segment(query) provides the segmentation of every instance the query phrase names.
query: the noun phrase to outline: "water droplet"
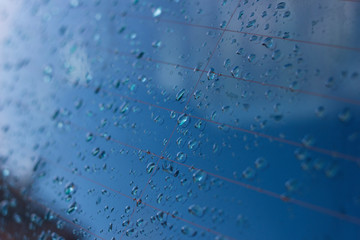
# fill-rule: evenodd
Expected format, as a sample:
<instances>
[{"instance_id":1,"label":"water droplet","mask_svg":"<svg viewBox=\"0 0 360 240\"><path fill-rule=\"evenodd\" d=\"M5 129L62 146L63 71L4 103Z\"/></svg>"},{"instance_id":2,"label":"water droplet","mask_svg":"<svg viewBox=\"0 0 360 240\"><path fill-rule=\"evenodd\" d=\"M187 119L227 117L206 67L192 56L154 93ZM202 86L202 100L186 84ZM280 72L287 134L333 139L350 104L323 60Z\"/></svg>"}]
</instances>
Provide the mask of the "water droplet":
<instances>
[{"instance_id":1,"label":"water droplet","mask_svg":"<svg viewBox=\"0 0 360 240\"><path fill-rule=\"evenodd\" d=\"M2 216L7 216L8 214L8 209L9 205L7 200L2 200L0 203L0 212Z\"/></svg>"},{"instance_id":2,"label":"water droplet","mask_svg":"<svg viewBox=\"0 0 360 240\"><path fill-rule=\"evenodd\" d=\"M197 170L193 175L193 180L196 184L196 182L200 182L201 183L205 181L207 177L207 175L204 171L200 170Z\"/></svg>"},{"instance_id":3,"label":"water droplet","mask_svg":"<svg viewBox=\"0 0 360 240\"><path fill-rule=\"evenodd\" d=\"M204 123L202 120L198 120L195 124L194 127L197 129L202 130L203 129L205 124Z\"/></svg>"},{"instance_id":4,"label":"water droplet","mask_svg":"<svg viewBox=\"0 0 360 240\"><path fill-rule=\"evenodd\" d=\"M119 34L123 33L125 30L126 28L127 27L123 26L119 28L117 32Z\"/></svg>"},{"instance_id":5,"label":"water droplet","mask_svg":"<svg viewBox=\"0 0 360 240\"><path fill-rule=\"evenodd\" d=\"M77 203L75 202L73 202L68 208L66 212L68 213L66 214L70 214L77 210L78 206L77 208Z\"/></svg>"},{"instance_id":6,"label":"water droplet","mask_svg":"<svg viewBox=\"0 0 360 240\"><path fill-rule=\"evenodd\" d=\"M166 173L172 174L173 172L173 167L171 163L167 162L163 162L162 167L163 171L168 172Z\"/></svg>"},{"instance_id":7,"label":"water droplet","mask_svg":"<svg viewBox=\"0 0 360 240\"><path fill-rule=\"evenodd\" d=\"M93 134L91 133L87 133L86 136L86 142L90 142L93 138Z\"/></svg>"},{"instance_id":8,"label":"water droplet","mask_svg":"<svg viewBox=\"0 0 360 240\"><path fill-rule=\"evenodd\" d=\"M199 99L200 98L202 94L201 90L198 90L194 92L194 99Z\"/></svg>"},{"instance_id":9,"label":"water droplet","mask_svg":"<svg viewBox=\"0 0 360 240\"><path fill-rule=\"evenodd\" d=\"M185 93L185 89L181 89L176 95L176 101L180 101L183 97Z\"/></svg>"},{"instance_id":10,"label":"water droplet","mask_svg":"<svg viewBox=\"0 0 360 240\"><path fill-rule=\"evenodd\" d=\"M240 69L239 66L235 66L231 71L232 76L236 77L240 77L239 76Z\"/></svg>"},{"instance_id":11,"label":"water droplet","mask_svg":"<svg viewBox=\"0 0 360 240\"><path fill-rule=\"evenodd\" d=\"M43 72L43 80L46 82L50 82L52 80L53 76L53 67L49 65L48 65L44 67Z\"/></svg>"},{"instance_id":12,"label":"water droplet","mask_svg":"<svg viewBox=\"0 0 360 240\"><path fill-rule=\"evenodd\" d=\"M243 55L244 53L244 48L239 48L236 53L238 55Z\"/></svg>"},{"instance_id":13,"label":"water droplet","mask_svg":"<svg viewBox=\"0 0 360 240\"><path fill-rule=\"evenodd\" d=\"M211 116L211 120L215 120L217 115L217 112L215 111L213 112L212 112Z\"/></svg>"},{"instance_id":14,"label":"water droplet","mask_svg":"<svg viewBox=\"0 0 360 240\"><path fill-rule=\"evenodd\" d=\"M230 59L226 59L224 62L224 66L226 70L227 69L229 68L231 64L231 60Z\"/></svg>"},{"instance_id":15,"label":"water droplet","mask_svg":"<svg viewBox=\"0 0 360 240\"><path fill-rule=\"evenodd\" d=\"M125 220L122 222L122 226L128 226L130 222L129 220Z\"/></svg>"},{"instance_id":16,"label":"water droplet","mask_svg":"<svg viewBox=\"0 0 360 240\"><path fill-rule=\"evenodd\" d=\"M185 162L187 157L187 155L186 154L182 152L178 152L176 156L176 160L180 162Z\"/></svg>"},{"instance_id":17,"label":"water droplet","mask_svg":"<svg viewBox=\"0 0 360 240\"><path fill-rule=\"evenodd\" d=\"M255 170L253 168L249 167L247 167L242 173L243 178L247 179L251 179L255 177Z\"/></svg>"},{"instance_id":18,"label":"water droplet","mask_svg":"<svg viewBox=\"0 0 360 240\"><path fill-rule=\"evenodd\" d=\"M196 236L197 232L196 230L192 228L187 226L183 226L181 229L181 231L184 235L192 237Z\"/></svg>"},{"instance_id":19,"label":"water droplet","mask_svg":"<svg viewBox=\"0 0 360 240\"><path fill-rule=\"evenodd\" d=\"M290 33L288 32L284 32L283 37L285 39L290 38Z\"/></svg>"},{"instance_id":20,"label":"water droplet","mask_svg":"<svg viewBox=\"0 0 360 240\"><path fill-rule=\"evenodd\" d=\"M188 148L192 150L193 150L197 149L200 144L200 142L194 139L190 139L192 140L189 140L188 144Z\"/></svg>"},{"instance_id":21,"label":"water droplet","mask_svg":"<svg viewBox=\"0 0 360 240\"><path fill-rule=\"evenodd\" d=\"M216 77L216 75L214 71L215 71L214 68L210 68L210 69L207 74L208 81L209 80L214 80Z\"/></svg>"},{"instance_id":22,"label":"water droplet","mask_svg":"<svg viewBox=\"0 0 360 240\"><path fill-rule=\"evenodd\" d=\"M160 193L157 198L157 203L159 203L160 204L163 198L163 194L161 193Z\"/></svg>"},{"instance_id":23,"label":"water droplet","mask_svg":"<svg viewBox=\"0 0 360 240\"><path fill-rule=\"evenodd\" d=\"M158 213L157 211L156 217L158 221L163 222L165 219L165 215L163 211L159 211Z\"/></svg>"},{"instance_id":24,"label":"water droplet","mask_svg":"<svg viewBox=\"0 0 360 240\"><path fill-rule=\"evenodd\" d=\"M279 50L275 50L272 55L272 59L274 60L278 60L281 56L281 51Z\"/></svg>"},{"instance_id":25,"label":"water droplet","mask_svg":"<svg viewBox=\"0 0 360 240\"><path fill-rule=\"evenodd\" d=\"M74 193L75 193L76 187L75 189L75 185L74 183L70 183L65 187L65 191L64 189L66 195L70 195Z\"/></svg>"},{"instance_id":26,"label":"water droplet","mask_svg":"<svg viewBox=\"0 0 360 240\"><path fill-rule=\"evenodd\" d=\"M219 151L219 147L215 142L212 147L212 149L213 153L217 153Z\"/></svg>"},{"instance_id":27,"label":"water droplet","mask_svg":"<svg viewBox=\"0 0 360 240\"><path fill-rule=\"evenodd\" d=\"M258 157L255 161L255 165L257 169L261 169L266 168L268 164L266 160L267 159L265 159L261 157L259 159Z\"/></svg>"},{"instance_id":28,"label":"water droplet","mask_svg":"<svg viewBox=\"0 0 360 240\"><path fill-rule=\"evenodd\" d=\"M142 225L144 221L144 219L140 218L136 221L136 226L138 226L138 227Z\"/></svg>"},{"instance_id":29,"label":"water droplet","mask_svg":"<svg viewBox=\"0 0 360 240\"><path fill-rule=\"evenodd\" d=\"M131 228L126 231L126 236L132 236L135 231L135 229L133 228Z\"/></svg>"},{"instance_id":30,"label":"water droplet","mask_svg":"<svg viewBox=\"0 0 360 240\"><path fill-rule=\"evenodd\" d=\"M306 135L302 140L302 143L306 146L308 147L313 145L315 142L314 138L310 135Z\"/></svg>"},{"instance_id":31,"label":"water droplet","mask_svg":"<svg viewBox=\"0 0 360 240\"><path fill-rule=\"evenodd\" d=\"M236 222L238 226L243 227L247 225L247 221L246 217L245 217L241 214L239 214L236 219Z\"/></svg>"},{"instance_id":32,"label":"water droplet","mask_svg":"<svg viewBox=\"0 0 360 240\"><path fill-rule=\"evenodd\" d=\"M135 196L137 195L139 187L138 189L138 186L134 186L132 189L131 194Z\"/></svg>"},{"instance_id":33,"label":"water droplet","mask_svg":"<svg viewBox=\"0 0 360 240\"><path fill-rule=\"evenodd\" d=\"M22 221L21 216L20 218L20 214L19 216L16 212L13 216L14 219L16 223L20 224Z\"/></svg>"},{"instance_id":34,"label":"water droplet","mask_svg":"<svg viewBox=\"0 0 360 240\"><path fill-rule=\"evenodd\" d=\"M83 100L80 99L80 100L75 101L74 105L76 109L80 109L83 104Z\"/></svg>"},{"instance_id":35,"label":"water droplet","mask_svg":"<svg viewBox=\"0 0 360 240\"><path fill-rule=\"evenodd\" d=\"M178 118L177 122L179 126L183 126L183 127L187 126L187 125L190 121L189 115L188 117L185 113L183 114L181 114Z\"/></svg>"},{"instance_id":36,"label":"water droplet","mask_svg":"<svg viewBox=\"0 0 360 240\"><path fill-rule=\"evenodd\" d=\"M272 48L273 44L273 39L269 37L267 37L267 39L266 37L262 43L262 45L266 47L267 48Z\"/></svg>"},{"instance_id":37,"label":"water droplet","mask_svg":"<svg viewBox=\"0 0 360 240\"><path fill-rule=\"evenodd\" d=\"M250 28L250 27L254 26L255 22L256 24L256 19L252 19L254 20L249 21L246 27L246 28Z\"/></svg>"},{"instance_id":38,"label":"water droplet","mask_svg":"<svg viewBox=\"0 0 360 240\"><path fill-rule=\"evenodd\" d=\"M251 36L249 40L250 40L250 42L256 41L258 38L257 36Z\"/></svg>"},{"instance_id":39,"label":"water droplet","mask_svg":"<svg viewBox=\"0 0 360 240\"><path fill-rule=\"evenodd\" d=\"M170 114L170 118L173 119L176 117L176 112L175 111L171 111Z\"/></svg>"},{"instance_id":40,"label":"water droplet","mask_svg":"<svg viewBox=\"0 0 360 240\"><path fill-rule=\"evenodd\" d=\"M58 220L56 224L57 229L61 229L59 230L63 229L64 225L64 222L60 220Z\"/></svg>"},{"instance_id":41,"label":"water droplet","mask_svg":"<svg viewBox=\"0 0 360 240\"><path fill-rule=\"evenodd\" d=\"M297 190L298 188L298 183L297 181L293 179L290 179L285 182L285 186L287 190L287 191L292 192Z\"/></svg>"},{"instance_id":42,"label":"water droplet","mask_svg":"<svg viewBox=\"0 0 360 240\"><path fill-rule=\"evenodd\" d=\"M223 23L220 24L220 28L222 28L226 27L227 23L225 20L221 22Z\"/></svg>"},{"instance_id":43,"label":"water droplet","mask_svg":"<svg viewBox=\"0 0 360 240\"><path fill-rule=\"evenodd\" d=\"M283 16L283 18L288 18L291 14L291 12L290 11L286 11Z\"/></svg>"},{"instance_id":44,"label":"water droplet","mask_svg":"<svg viewBox=\"0 0 360 240\"><path fill-rule=\"evenodd\" d=\"M330 178L332 178L336 176L339 170L339 166L335 163L332 163L326 167L325 172L326 176Z\"/></svg>"},{"instance_id":45,"label":"water droplet","mask_svg":"<svg viewBox=\"0 0 360 240\"><path fill-rule=\"evenodd\" d=\"M238 19L239 21L241 19L244 13L244 11L243 10L239 12Z\"/></svg>"},{"instance_id":46,"label":"water droplet","mask_svg":"<svg viewBox=\"0 0 360 240\"><path fill-rule=\"evenodd\" d=\"M153 17L159 17L160 16L162 12L162 8L161 7L157 7L159 8L153 9Z\"/></svg>"},{"instance_id":47,"label":"water droplet","mask_svg":"<svg viewBox=\"0 0 360 240\"><path fill-rule=\"evenodd\" d=\"M106 157L107 156L105 151L101 151L101 152L98 157L100 159L102 159Z\"/></svg>"},{"instance_id":48,"label":"water droplet","mask_svg":"<svg viewBox=\"0 0 360 240\"><path fill-rule=\"evenodd\" d=\"M129 104L126 102L124 102L119 108L120 113L124 114L124 113L128 112L129 108Z\"/></svg>"},{"instance_id":49,"label":"water droplet","mask_svg":"<svg viewBox=\"0 0 360 240\"><path fill-rule=\"evenodd\" d=\"M92 151L92 155L95 156L100 152L100 150L97 146L97 148L94 148Z\"/></svg>"},{"instance_id":50,"label":"water droplet","mask_svg":"<svg viewBox=\"0 0 360 240\"><path fill-rule=\"evenodd\" d=\"M280 2L279 4L278 2L276 9L284 9L286 7L286 3L284 2Z\"/></svg>"},{"instance_id":51,"label":"water droplet","mask_svg":"<svg viewBox=\"0 0 360 240\"><path fill-rule=\"evenodd\" d=\"M180 136L176 141L177 145L180 146L182 145L183 141L183 140Z\"/></svg>"},{"instance_id":52,"label":"water droplet","mask_svg":"<svg viewBox=\"0 0 360 240\"><path fill-rule=\"evenodd\" d=\"M204 215L205 209L199 206L199 205L194 204L190 206L189 205L188 212L191 214L198 217L202 217Z\"/></svg>"},{"instance_id":53,"label":"water droplet","mask_svg":"<svg viewBox=\"0 0 360 240\"><path fill-rule=\"evenodd\" d=\"M124 211L126 212L124 213L129 213L131 208L130 206L126 206Z\"/></svg>"},{"instance_id":54,"label":"water droplet","mask_svg":"<svg viewBox=\"0 0 360 240\"><path fill-rule=\"evenodd\" d=\"M148 164L146 168L147 173L149 173L150 174L154 169L156 165L154 165L156 164L152 162Z\"/></svg>"},{"instance_id":55,"label":"water droplet","mask_svg":"<svg viewBox=\"0 0 360 240\"><path fill-rule=\"evenodd\" d=\"M248 56L248 60L249 62L253 62L255 60L256 56L255 54L249 54Z\"/></svg>"},{"instance_id":56,"label":"water droplet","mask_svg":"<svg viewBox=\"0 0 360 240\"><path fill-rule=\"evenodd\" d=\"M345 123L350 121L352 116L350 110L351 109L345 108L338 114L338 117L340 121Z\"/></svg>"},{"instance_id":57,"label":"water droplet","mask_svg":"<svg viewBox=\"0 0 360 240\"><path fill-rule=\"evenodd\" d=\"M155 41L152 43L152 47L156 48L160 48L162 44L162 42L160 41Z\"/></svg>"},{"instance_id":58,"label":"water droplet","mask_svg":"<svg viewBox=\"0 0 360 240\"><path fill-rule=\"evenodd\" d=\"M143 52L139 52L137 56L135 57L138 59L142 58L143 57L145 53ZM145 77L145 81L142 82L146 82L146 78Z\"/></svg>"}]
</instances>

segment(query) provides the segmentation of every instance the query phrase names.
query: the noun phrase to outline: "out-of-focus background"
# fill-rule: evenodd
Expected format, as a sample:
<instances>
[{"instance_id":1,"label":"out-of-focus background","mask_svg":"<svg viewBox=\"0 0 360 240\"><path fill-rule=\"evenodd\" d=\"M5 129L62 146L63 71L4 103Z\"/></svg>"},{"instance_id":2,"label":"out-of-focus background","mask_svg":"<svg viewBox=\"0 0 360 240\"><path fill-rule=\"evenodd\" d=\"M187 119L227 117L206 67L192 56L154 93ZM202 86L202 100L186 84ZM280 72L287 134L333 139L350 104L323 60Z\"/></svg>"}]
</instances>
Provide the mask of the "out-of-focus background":
<instances>
[{"instance_id":1,"label":"out-of-focus background","mask_svg":"<svg viewBox=\"0 0 360 240\"><path fill-rule=\"evenodd\" d=\"M360 2L335 0L274 1L268 0L34 0L1 0L0 8L0 239L238 239L317 240L360 239L360 29Z\"/></svg>"}]
</instances>

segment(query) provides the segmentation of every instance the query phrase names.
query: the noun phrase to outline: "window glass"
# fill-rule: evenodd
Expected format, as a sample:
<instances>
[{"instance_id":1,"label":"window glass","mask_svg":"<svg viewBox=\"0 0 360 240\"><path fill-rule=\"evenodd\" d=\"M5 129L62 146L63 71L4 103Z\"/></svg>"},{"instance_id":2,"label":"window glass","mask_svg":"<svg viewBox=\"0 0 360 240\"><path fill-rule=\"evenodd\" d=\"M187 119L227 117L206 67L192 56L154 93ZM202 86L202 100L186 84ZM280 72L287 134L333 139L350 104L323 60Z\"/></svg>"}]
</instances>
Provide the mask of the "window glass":
<instances>
[{"instance_id":1,"label":"window glass","mask_svg":"<svg viewBox=\"0 0 360 240\"><path fill-rule=\"evenodd\" d=\"M2 0L0 7L0 239L287 239L360 239L360 138L360 93L359 89L360 47L360 2L347 0L272 1L268 0L59 0Z\"/></svg>"}]
</instances>

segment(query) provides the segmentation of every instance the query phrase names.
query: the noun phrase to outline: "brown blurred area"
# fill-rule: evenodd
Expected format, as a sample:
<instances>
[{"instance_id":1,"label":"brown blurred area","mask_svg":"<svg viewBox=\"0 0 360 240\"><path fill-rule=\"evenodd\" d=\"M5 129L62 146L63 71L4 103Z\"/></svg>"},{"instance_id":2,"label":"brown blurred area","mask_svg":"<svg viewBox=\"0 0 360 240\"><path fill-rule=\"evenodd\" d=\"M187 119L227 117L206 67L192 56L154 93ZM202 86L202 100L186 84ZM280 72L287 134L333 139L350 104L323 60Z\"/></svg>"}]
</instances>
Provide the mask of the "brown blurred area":
<instances>
[{"instance_id":1,"label":"brown blurred area","mask_svg":"<svg viewBox=\"0 0 360 240\"><path fill-rule=\"evenodd\" d=\"M24 188L15 188L11 186L4 176L0 174L0 239L3 240L23 240L27 239L32 240L32 239L36 240L40 239L44 240L53 239L83 239L79 236L75 236L72 231L72 227L69 223L63 222L63 227L58 228L58 221L63 221L43 205L29 200L29 199ZM2 172L0 167L0 173Z\"/></svg>"}]
</instances>

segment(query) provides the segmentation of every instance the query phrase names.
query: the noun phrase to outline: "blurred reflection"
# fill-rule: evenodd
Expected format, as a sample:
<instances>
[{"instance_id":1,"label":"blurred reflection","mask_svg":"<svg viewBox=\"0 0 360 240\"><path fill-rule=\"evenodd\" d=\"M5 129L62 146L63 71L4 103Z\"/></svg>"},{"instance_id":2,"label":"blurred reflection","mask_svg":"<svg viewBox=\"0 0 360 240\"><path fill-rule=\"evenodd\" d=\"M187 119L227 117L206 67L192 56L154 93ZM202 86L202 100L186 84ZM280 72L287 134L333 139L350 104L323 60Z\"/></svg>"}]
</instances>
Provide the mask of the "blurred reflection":
<instances>
[{"instance_id":1,"label":"blurred reflection","mask_svg":"<svg viewBox=\"0 0 360 240\"><path fill-rule=\"evenodd\" d=\"M64 225L63 221L56 216L52 211L45 206L29 199L29 194L31 197L31 192L29 192L29 187L31 183L21 186L17 185L13 186L9 181L8 170L3 168L0 162L0 170L2 174L0 178L0 239L6 240L31 239L80 239L82 239L73 235L72 230L68 225L62 226ZM0 157L1 162L3 162L4 158Z\"/></svg>"}]
</instances>

